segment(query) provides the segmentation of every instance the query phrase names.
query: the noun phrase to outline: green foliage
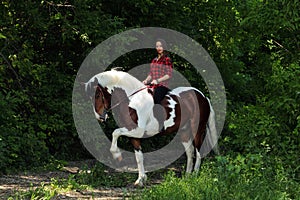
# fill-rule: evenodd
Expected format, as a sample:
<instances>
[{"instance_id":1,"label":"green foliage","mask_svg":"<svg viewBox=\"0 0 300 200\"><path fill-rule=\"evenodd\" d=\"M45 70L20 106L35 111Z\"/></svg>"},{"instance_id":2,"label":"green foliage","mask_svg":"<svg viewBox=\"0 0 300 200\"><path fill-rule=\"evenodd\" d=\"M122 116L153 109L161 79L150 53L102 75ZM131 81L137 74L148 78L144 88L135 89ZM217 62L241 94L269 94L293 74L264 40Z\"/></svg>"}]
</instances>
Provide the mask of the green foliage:
<instances>
[{"instance_id":1,"label":"green foliage","mask_svg":"<svg viewBox=\"0 0 300 200\"><path fill-rule=\"evenodd\" d=\"M216 161L204 164L199 174L186 175L184 178L178 178L172 173L167 174L163 183L145 190L144 192L133 197L133 199L216 199L295 199L299 198L300 187L299 183L289 178L283 168L279 163L275 172L264 167L264 158L256 154L248 154L246 157L239 154L235 157L225 156L227 157L217 157Z\"/></svg>"},{"instance_id":2,"label":"green foliage","mask_svg":"<svg viewBox=\"0 0 300 200\"><path fill-rule=\"evenodd\" d=\"M92 187L101 187L99 186L108 187L125 187L132 184L135 180L136 178L136 174L134 173L123 173L113 172L108 169L103 164L99 163L98 163L90 169L87 168L87 167L83 169L81 173L76 176L75 180L78 184L83 185L88 185Z\"/></svg>"},{"instance_id":3,"label":"green foliage","mask_svg":"<svg viewBox=\"0 0 300 200\"><path fill-rule=\"evenodd\" d=\"M1 118L0 131L0 171L4 172L18 168L26 168L42 164L48 160L52 155L60 159L75 158L86 153L81 146L73 123L71 105L72 86L76 72L87 52L95 45L107 37L119 31L123 20L105 14L98 9L101 4L95 1L75 2L73 5L50 1L33 2L29 1L23 2L1 1L0 38L0 86L1 90L0 95Z\"/></svg>"},{"instance_id":4,"label":"green foliage","mask_svg":"<svg viewBox=\"0 0 300 200\"><path fill-rule=\"evenodd\" d=\"M35 166L34 162L41 163L46 161L49 156L45 141L44 140L46 136L41 132L35 132L34 128L35 126L35 122L30 120L26 121L16 108L26 102L26 96L21 92L11 92L5 97L0 93L0 102L2 114L0 120L4 123L0 125L0 145L1 149L0 154L1 161L0 166L1 171L4 172L14 169L10 167L13 166L16 168L21 168L25 166L30 163Z\"/></svg>"},{"instance_id":5,"label":"green foliage","mask_svg":"<svg viewBox=\"0 0 300 200\"><path fill-rule=\"evenodd\" d=\"M257 105L252 105L242 106L228 114L228 133L224 138L224 142L226 146L234 151L249 153L259 153L263 155L267 155L273 158L279 156L284 160L286 168L290 169L292 174L296 174L299 173L299 160L296 158L299 153L299 96L298 91L300 91L299 78L300 71L299 69L299 65L292 64L286 68L281 67L283 66L274 63L272 75L267 79L265 89L267 94L257 98Z\"/></svg>"},{"instance_id":6,"label":"green foliage","mask_svg":"<svg viewBox=\"0 0 300 200\"><path fill-rule=\"evenodd\" d=\"M39 199L48 200L53 199L53 196L54 198L56 194L57 196L57 190L51 189L51 190L46 186L43 184L40 185L42 186L35 188L33 187L28 190L29 191L21 192L22 191L17 192L13 195L8 198L8 200L30 199L31 200L41 200Z\"/></svg>"},{"instance_id":7,"label":"green foliage","mask_svg":"<svg viewBox=\"0 0 300 200\"><path fill-rule=\"evenodd\" d=\"M68 179L58 179L52 178L50 184L41 183L41 185L37 187L32 187L27 191L19 191L14 194L10 197L7 199L17 199L15 200L22 199L26 199L37 200L41 199L45 200L49 200L59 196L60 194L68 191L77 190L83 190L87 188L88 188L88 186L79 184L75 180L73 175L69 175Z\"/></svg>"},{"instance_id":8,"label":"green foliage","mask_svg":"<svg viewBox=\"0 0 300 200\"><path fill-rule=\"evenodd\" d=\"M94 0L65 2L57 1L2 1L0 8L0 142L0 173L42 165L54 159L70 159L90 156L81 145L73 123L71 106L71 97L74 78L80 65L88 53L102 41L115 34L133 27L158 26L170 28L188 35L200 43L208 51L220 70L226 87L228 104L227 120L220 142L225 154L231 156L218 158L215 165L211 164L212 170L205 166L203 171L207 170L206 179L199 176L194 176L180 180L170 175L162 186L171 197L196 196L198 191L205 198L219 198L233 194L241 199L250 198L268 198L270 194L280 198L292 198L292 186L299 187L296 183L300 179L299 174L300 91L299 42L299 1L284 0L276 1L247 0L243 1L223 0L198 1L148 0L139 2L135 1L112 1ZM117 59L114 64L124 66L126 70L138 65L149 63L155 52L150 50L132 52ZM205 86L191 65L177 55L171 55L176 69L181 73L195 86L207 93ZM76 178L80 185L89 182L110 186L115 184L120 176L108 178L101 167L96 167L91 174L85 173ZM167 136L163 141L157 140L149 141L145 149L152 149L171 140ZM162 194L159 188L149 190L156 196ZM204 187L193 188L193 182L199 182ZM184 187L186 194L180 194L179 186ZM114 128L112 123L107 128L109 134ZM124 182L131 182L131 176L124 177ZM257 196L256 188L263 195ZM127 140L122 139L121 143L126 144ZM175 188L170 183L179 184ZM104 183L96 182L103 178ZM288 190L280 190L279 186ZM261 186L261 191L256 185ZM275 188L273 193L270 188Z\"/></svg>"}]
</instances>

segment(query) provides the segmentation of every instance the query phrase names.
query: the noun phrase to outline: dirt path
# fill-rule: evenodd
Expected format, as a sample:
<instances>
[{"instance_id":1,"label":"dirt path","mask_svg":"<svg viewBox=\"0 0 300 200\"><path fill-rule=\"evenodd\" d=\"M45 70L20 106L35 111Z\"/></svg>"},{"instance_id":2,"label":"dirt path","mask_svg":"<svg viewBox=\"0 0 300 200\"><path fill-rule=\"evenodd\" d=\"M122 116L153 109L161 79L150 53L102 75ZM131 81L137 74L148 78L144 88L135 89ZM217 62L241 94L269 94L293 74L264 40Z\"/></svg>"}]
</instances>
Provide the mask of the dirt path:
<instances>
[{"instance_id":1,"label":"dirt path","mask_svg":"<svg viewBox=\"0 0 300 200\"><path fill-rule=\"evenodd\" d=\"M22 173L14 175L5 175L0 177L0 199L6 199L11 196L17 192L24 191L28 191L36 188L41 186L42 184L47 185L51 184L51 179L60 180L67 180L70 174L74 174L81 170L79 166L80 166L80 162L73 162L72 165L67 166L61 171L55 171L35 173L32 172L28 173ZM123 199L136 189L132 188L110 187L112 188L104 187L100 187L98 188L89 189L81 190L71 190L64 192L60 192L54 199Z\"/></svg>"},{"instance_id":2,"label":"dirt path","mask_svg":"<svg viewBox=\"0 0 300 200\"><path fill-rule=\"evenodd\" d=\"M27 173L23 173L12 175L6 175L0 176L0 199L6 199L16 193L16 192L33 190L34 189L41 186L42 184L47 185L51 184L51 179L59 180L66 179L72 174L76 174L81 170L82 162L73 162L68 164L63 170L59 171L54 171L34 173L33 172ZM66 192L61 192L53 199L93 199L97 200L108 199L125 199L131 194L135 192L141 191L141 188L136 188L132 186L134 185L130 185L126 187L100 187L91 189L77 190L70 190ZM162 174L154 174L148 182L149 185L159 184L162 180ZM170 170L177 171L179 170L178 163L174 163L174 164L165 169L164 171ZM91 162L96 162L94 161L84 161L84 163Z\"/></svg>"},{"instance_id":3,"label":"dirt path","mask_svg":"<svg viewBox=\"0 0 300 200\"><path fill-rule=\"evenodd\" d=\"M6 199L10 196L14 194L18 191L27 191L33 188L40 187L42 183L46 185L49 185L51 181L51 178L60 179L64 178L68 178L69 173L65 172L49 172L45 173L33 174L24 175L26 174L20 175L12 175L4 176L0 177L0 199ZM60 193L55 199L123 199L124 195L126 197L130 192L134 192L134 188L130 189L126 191L122 188L108 188L102 187L104 188L98 188L90 190L81 190L83 191L76 190L72 190L65 192Z\"/></svg>"}]
</instances>

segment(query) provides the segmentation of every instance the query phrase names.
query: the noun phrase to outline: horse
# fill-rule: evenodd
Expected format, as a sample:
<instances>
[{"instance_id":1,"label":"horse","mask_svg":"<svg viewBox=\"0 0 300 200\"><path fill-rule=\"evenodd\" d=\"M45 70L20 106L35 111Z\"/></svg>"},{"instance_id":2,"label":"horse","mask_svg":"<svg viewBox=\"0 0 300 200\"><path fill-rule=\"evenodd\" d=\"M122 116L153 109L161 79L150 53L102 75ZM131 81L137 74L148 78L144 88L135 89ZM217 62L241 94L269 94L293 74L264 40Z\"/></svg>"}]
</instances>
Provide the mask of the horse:
<instances>
[{"instance_id":1,"label":"horse","mask_svg":"<svg viewBox=\"0 0 300 200\"><path fill-rule=\"evenodd\" d=\"M141 147L141 139L145 137L151 137L155 135L164 135L178 132L182 143L185 149L187 160L186 172L198 171L201 163L200 148L206 135L210 135L213 150L218 154L217 133L215 121L215 113L209 99L203 95L204 94L194 87L178 87L168 92L165 96L160 105L163 109L162 115L155 112L156 105L154 102L151 90L135 77L124 71L110 70L94 75L85 85L85 91L93 102L93 108L96 119L104 123L108 117L108 111L113 110L119 113L118 120L119 128L113 131L110 151L114 159L121 161L122 157L121 151L117 145L117 141L120 136L126 136L130 138L133 146L138 170L138 179L133 184L143 186L147 178L144 167L143 153ZM195 165L193 158L196 157Z\"/></svg>"}]
</instances>

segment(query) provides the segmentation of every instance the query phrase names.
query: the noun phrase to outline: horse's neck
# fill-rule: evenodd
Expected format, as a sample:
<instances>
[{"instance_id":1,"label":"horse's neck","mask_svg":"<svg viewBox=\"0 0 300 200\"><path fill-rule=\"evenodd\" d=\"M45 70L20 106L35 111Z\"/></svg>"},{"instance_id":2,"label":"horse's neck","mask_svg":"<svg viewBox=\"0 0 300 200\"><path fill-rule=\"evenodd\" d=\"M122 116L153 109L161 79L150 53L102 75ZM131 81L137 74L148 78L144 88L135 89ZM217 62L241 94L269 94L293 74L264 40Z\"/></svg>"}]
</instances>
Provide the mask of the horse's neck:
<instances>
[{"instance_id":1,"label":"horse's neck","mask_svg":"<svg viewBox=\"0 0 300 200\"><path fill-rule=\"evenodd\" d=\"M120 103L122 101L127 102L128 98L125 91L123 89L119 88L115 88L115 89L112 94L112 98L113 96L112 100L114 100L118 103Z\"/></svg>"},{"instance_id":2,"label":"horse's neck","mask_svg":"<svg viewBox=\"0 0 300 200\"><path fill-rule=\"evenodd\" d=\"M107 87L109 92L111 93L114 89L115 88L121 88L125 91L127 95L129 95L144 86L143 85L138 79L137 79L129 74L124 72L111 71L107 71L100 74L96 75L100 84L105 87Z\"/></svg>"},{"instance_id":3,"label":"horse's neck","mask_svg":"<svg viewBox=\"0 0 300 200\"><path fill-rule=\"evenodd\" d=\"M128 95L129 95L139 89L143 86L143 84L135 78L131 76L128 74L126 74L126 76L119 77L118 81L115 83L114 87L118 87L123 89L126 93Z\"/></svg>"}]
</instances>

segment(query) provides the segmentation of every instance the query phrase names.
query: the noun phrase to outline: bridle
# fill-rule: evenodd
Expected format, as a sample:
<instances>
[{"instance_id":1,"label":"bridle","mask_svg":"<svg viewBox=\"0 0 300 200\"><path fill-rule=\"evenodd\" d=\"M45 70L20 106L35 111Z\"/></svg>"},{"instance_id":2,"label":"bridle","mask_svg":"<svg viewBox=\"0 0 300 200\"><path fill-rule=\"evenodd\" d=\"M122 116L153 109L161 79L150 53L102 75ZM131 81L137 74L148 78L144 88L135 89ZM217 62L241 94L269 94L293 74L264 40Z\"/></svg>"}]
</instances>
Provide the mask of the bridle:
<instances>
[{"instance_id":1,"label":"bridle","mask_svg":"<svg viewBox=\"0 0 300 200\"><path fill-rule=\"evenodd\" d=\"M123 98L118 102L112 106L110 106L110 108L107 107L105 103L105 100L101 85L99 84L98 83L97 87L100 91L102 96L102 102L104 106L104 109L102 114L100 114L100 120L101 120L105 121L107 117L106 117L108 112L109 112L114 109L120 105L130 97L131 97L145 89L152 89L157 87L159 85L156 85L150 84L143 87L137 90L131 94Z\"/></svg>"}]
</instances>

